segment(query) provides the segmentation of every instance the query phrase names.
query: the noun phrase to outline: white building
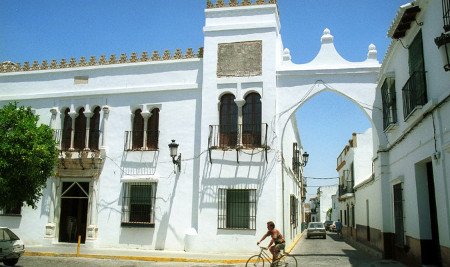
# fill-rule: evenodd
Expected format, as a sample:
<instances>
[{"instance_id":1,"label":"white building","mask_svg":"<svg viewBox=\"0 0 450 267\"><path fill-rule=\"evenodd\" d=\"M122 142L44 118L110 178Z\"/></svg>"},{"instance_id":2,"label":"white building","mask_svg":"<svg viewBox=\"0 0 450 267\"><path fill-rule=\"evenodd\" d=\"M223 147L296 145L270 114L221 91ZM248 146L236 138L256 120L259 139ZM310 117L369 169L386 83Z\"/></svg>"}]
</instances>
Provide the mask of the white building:
<instances>
[{"instance_id":1,"label":"white building","mask_svg":"<svg viewBox=\"0 0 450 267\"><path fill-rule=\"evenodd\" d=\"M374 181L377 185L381 181L380 200L369 204L370 211L382 207L382 222L375 221L373 225L369 226L376 235L370 234L370 242L388 257L399 259L410 265L435 265L450 266L450 131L450 114L449 95L450 73L444 70L443 65L448 66L448 58L442 61L438 47L442 50L450 41L449 35L442 35L450 29L449 13L450 9L450 0L434 1L418 0L401 6L389 29L388 34L392 41L384 58L379 78L375 106L382 107L382 112L374 112L379 144L376 151L374 163L376 167Z\"/></svg>"},{"instance_id":2,"label":"white building","mask_svg":"<svg viewBox=\"0 0 450 267\"><path fill-rule=\"evenodd\" d=\"M360 202L356 195L355 187L356 188L368 180L373 178L372 160L373 156L372 129L370 128L361 134L357 133L353 133L351 138L338 157L336 170L337 170L340 178L339 185L339 218L343 225L343 234L346 236L355 237L357 232L357 224L356 217L360 221L363 217L363 213L356 213L356 210L364 204L365 207L366 202ZM373 197L370 195L362 194L360 199ZM357 234L362 233L360 229Z\"/></svg>"},{"instance_id":3,"label":"white building","mask_svg":"<svg viewBox=\"0 0 450 267\"><path fill-rule=\"evenodd\" d=\"M205 9L204 49L158 53L158 52L95 58L86 58L18 64L3 62L0 71L0 100L2 105L16 99L20 105L31 106L40 117L40 122L53 128L61 152L55 176L49 178L37 210L26 207L13 211L1 211L0 224L14 229L28 245L75 243L79 235L86 247L108 247L220 252L242 252L255 250L255 242L267 231L265 223L271 219L286 237L288 246L300 232L301 210L305 195L302 176L302 158L303 150L294 115L280 122L284 109L278 105L277 71L284 58L277 7L272 0L263 4L224 6L220 2ZM178 144L178 153L170 158L168 143Z\"/></svg>"},{"instance_id":4,"label":"white building","mask_svg":"<svg viewBox=\"0 0 450 267\"><path fill-rule=\"evenodd\" d=\"M333 186L322 186L318 188L318 196L320 203L319 209L318 213L319 221L324 222L328 220L332 220L333 206L332 196L336 194L338 187L337 185Z\"/></svg>"}]
</instances>

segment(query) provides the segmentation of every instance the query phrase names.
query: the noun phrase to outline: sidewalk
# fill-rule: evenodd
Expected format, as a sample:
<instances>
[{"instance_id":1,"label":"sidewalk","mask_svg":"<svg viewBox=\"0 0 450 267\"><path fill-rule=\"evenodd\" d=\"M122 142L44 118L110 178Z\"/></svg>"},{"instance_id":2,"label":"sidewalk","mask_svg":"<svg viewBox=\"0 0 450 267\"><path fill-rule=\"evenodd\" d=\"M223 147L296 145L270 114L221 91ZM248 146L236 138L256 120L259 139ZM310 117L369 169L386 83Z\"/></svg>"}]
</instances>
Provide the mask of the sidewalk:
<instances>
[{"instance_id":1,"label":"sidewalk","mask_svg":"<svg viewBox=\"0 0 450 267\"><path fill-rule=\"evenodd\" d=\"M97 248L86 248L81 246L79 255L77 255L77 244L58 244L51 246L30 246L26 247L25 256L36 256L59 257L78 257L104 259L130 260L141 261L168 262L179 262L202 263L238 264L245 263L252 254L229 254L198 253L177 251L133 249Z\"/></svg>"}]
</instances>

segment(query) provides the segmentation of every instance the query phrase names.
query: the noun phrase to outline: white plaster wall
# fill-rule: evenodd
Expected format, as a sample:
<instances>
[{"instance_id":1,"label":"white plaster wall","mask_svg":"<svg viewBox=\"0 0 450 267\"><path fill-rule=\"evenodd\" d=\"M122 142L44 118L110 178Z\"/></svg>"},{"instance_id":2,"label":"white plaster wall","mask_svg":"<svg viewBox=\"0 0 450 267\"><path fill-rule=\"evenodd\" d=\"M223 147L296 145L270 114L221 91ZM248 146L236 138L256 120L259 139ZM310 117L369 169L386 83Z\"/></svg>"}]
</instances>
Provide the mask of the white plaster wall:
<instances>
[{"instance_id":1,"label":"white plaster wall","mask_svg":"<svg viewBox=\"0 0 450 267\"><path fill-rule=\"evenodd\" d=\"M427 195L423 193L426 187L423 170L426 162L432 162L434 178L440 243L444 246L450 247L449 226L448 222L450 206L449 196L450 188L448 175L449 167L447 148L449 123L447 119L450 109L447 103L442 102L448 95L448 85L450 81L450 76L442 68L443 64L433 39L442 33L442 9L440 3L435 1L420 1L422 12L418 13L417 21L423 22L422 27L412 23L411 28L403 40L404 45L409 45L420 29L422 30L427 86L427 91L429 102L410 116L405 120L402 112L403 108L401 89L409 78L408 59L408 50L403 48L398 42L393 41L383 64L380 86L384 78L384 74L395 73L397 99L398 121L397 126L386 132L387 141L382 144L387 152L377 154L381 163L378 163L377 173L381 173L382 185L383 216L384 220L383 227L384 232L394 232L392 185L402 181L404 196L404 217L405 235L420 239L427 239L431 237L429 222L429 215L423 207L427 206ZM387 165L381 169L378 164ZM434 157L438 153L438 160ZM379 136L384 133L378 132Z\"/></svg>"},{"instance_id":2,"label":"white plaster wall","mask_svg":"<svg viewBox=\"0 0 450 267\"><path fill-rule=\"evenodd\" d=\"M320 213L319 217L321 222L323 222L327 220L329 220L327 216L327 211L331 208L333 208L333 205L332 196L335 195L338 190L338 186L322 186L319 188L320 192Z\"/></svg>"}]
</instances>

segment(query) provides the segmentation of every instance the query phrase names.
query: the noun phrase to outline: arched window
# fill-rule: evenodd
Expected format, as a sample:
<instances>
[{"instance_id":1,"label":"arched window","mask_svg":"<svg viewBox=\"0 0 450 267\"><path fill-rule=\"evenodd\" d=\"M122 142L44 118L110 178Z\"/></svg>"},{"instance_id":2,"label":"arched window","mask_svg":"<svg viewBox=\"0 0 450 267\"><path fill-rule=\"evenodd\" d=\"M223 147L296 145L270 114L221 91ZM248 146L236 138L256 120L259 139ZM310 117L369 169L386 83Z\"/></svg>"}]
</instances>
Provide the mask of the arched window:
<instances>
[{"instance_id":1,"label":"arched window","mask_svg":"<svg viewBox=\"0 0 450 267\"><path fill-rule=\"evenodd\" d=\"M261 126L262 122L261 113L262 108L260 95L257 93L251 93L246 96L244 105L242 110L243 116L242 139L242 143L244 147L261 147Z\"/></svg>"},{"instance_id":2,"label":"arched window","mask_svg":"<svg viewBox=\"0 0 450 267\"><path fill-rule=\"evenodd\" d=\"M100 107L96 107L93 112L93 114L90 120L89 144L90 151L91 150L99 150L99 146L100 128L100 112L101 108Z\"/></svg>"},{"instance_id":3,"label":"arched window","mask_svg":"<svg viewBox=\"0 0 450 267\"><path fill-rule=\"evenodd\" d=\"M158 149L159 126L159 108L155 108L151 111L151 115L148 121L147 132L147 148L150 149Z\"/></svg>"},{"instance_id":4,"label":"arched window","mask_svg":"<svg viewBox=\"0 0 450 267\"><path fill-rule=\"evenodd\" d=\"M237 145L238 127L237 122L238 124L238 107L234 101L235 97L231 94L226 94L221 97L220 108L220 124L219 128L220 136L220 147L234 147Z\"/></svg>"},{"instance_id":5,"label":"arched window","mask_svg":"<svg viewBox=\"0 0 450 267\"><path fill-rule=\"evenodd\" d=\"M134 113L133 125L132 136L132 149L134 150L138 150L142 149L144 142L143 144L144 128L144 119L141 113L142 113L142 109L137 109Z\"/></svg>"},{"instance_id":6,"label":"arched window","mask_svg":"<svg viewBox=\"0 0 450 267\"><path fill-rule=\"evenodd\" d=\"M86 117L84 114L84 108L80 108L78 114L78 115L75 120L74 144L74 148L78 150L81 150L85 148L86 130Z\"/></svg>"},{"instance_id":7,"label":"arched window","mask_svg":"<svg viewBox=\"0 0 450 267\"><path fill-rule=\"evenodd\" d=\"M64 112L63 125L61 143L61 150L66 151L70 149L71 145L71 139L72 123L72 119L69 114L70 110L68 107Z\"/></svg>"}]
</instances>

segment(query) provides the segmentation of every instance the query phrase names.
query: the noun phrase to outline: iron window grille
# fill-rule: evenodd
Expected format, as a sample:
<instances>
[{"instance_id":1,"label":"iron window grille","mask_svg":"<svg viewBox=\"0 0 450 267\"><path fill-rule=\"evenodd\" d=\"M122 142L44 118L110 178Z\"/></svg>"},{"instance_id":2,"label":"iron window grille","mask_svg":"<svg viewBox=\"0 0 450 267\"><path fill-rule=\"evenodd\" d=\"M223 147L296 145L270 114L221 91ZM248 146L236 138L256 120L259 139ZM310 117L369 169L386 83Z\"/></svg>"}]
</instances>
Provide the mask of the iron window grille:
<instances>
[{"instance_id":1,"label":"iron window grille","mask_svg":"<svg viewBox=\"0 0 450 267\"><path fill-rule=\"evenodd\" d=\"M256 189L224 189L220 188L218 192L218 229L248 229L252 230L256 229Z\"/></svg>"},{"instance_id":2,"label":"iron window grille","mask_svg":"<svg viewBox=\"0 0 450 267\"><path fill-rule=\"evenodd\" d=\"M397 112L396 99L395 82L395 78L391 77L387 77L389 78L386 78L381 88L382 97L383 113L383 125L384 129L386 129L391 125L397 123Z\"/></svg>"},{"instance_id":3,"label":"iron window grille","mask_svg":"<svg viewBox=\"0 0 450 267\"><path fill-rule=\"evenodd\" d=\"M155 221L155 209L156 189L157 183L125 183L124 186L123 202L121 224L122 226L149 227L154 227Z\"/></svg>"},{"instance_id":4,"label":"iron window grille","mask_svg":"<svg viewBox=\"0 0 450 267\"><path fill-rule=\"evenodd\" d=\"M422 106L427 103L427 99L426 80L424 71L417 71L413 73L404 86L402 90L403 96L403 108L404 116L405 120L416 108Z\"/></svg>"},{"instance_id":5,"label":"iron window grille","mask_svg":"<svg viewBox=\"0 0 450 267\"><path fill-rule=\"evenodd\" d=\"M159 135L159 131L125 131L125 137L124 150L127 151L135 151L139 150L139 151L143 150L146 151L157 150L159 149L158 144ZM143 136L146 135L147 139L146 146L144 146L144 141Z\"/></svg>"},{"instance_id":6,"label":"iron window grille","mask_svg":"<svg viewBox=\"0 0 450 267\"><path fill-rule=\"evenodd\" d=\"M298 225L298 199L293 195L291 195L290 198L290 223L295 229Z\"/></svg>"}]
</instances>

